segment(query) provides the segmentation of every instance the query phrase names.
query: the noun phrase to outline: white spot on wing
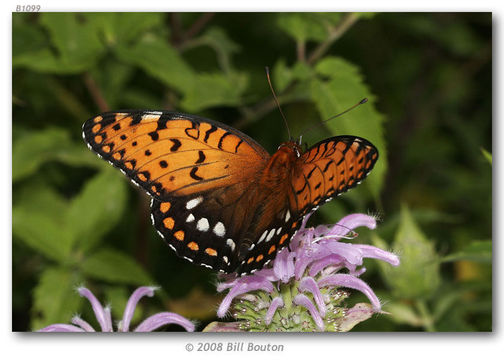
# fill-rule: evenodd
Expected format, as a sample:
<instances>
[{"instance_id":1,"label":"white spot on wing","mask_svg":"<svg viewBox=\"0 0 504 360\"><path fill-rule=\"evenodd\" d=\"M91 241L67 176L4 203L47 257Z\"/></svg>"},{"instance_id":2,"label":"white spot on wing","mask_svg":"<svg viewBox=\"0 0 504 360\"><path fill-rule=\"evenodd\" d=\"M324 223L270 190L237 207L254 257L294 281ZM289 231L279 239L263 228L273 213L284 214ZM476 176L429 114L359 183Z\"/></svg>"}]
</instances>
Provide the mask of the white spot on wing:
<instances>
[{"instance_id":1,"label":"white spot on wing","mask_svg":"<svg viewBox=\"0 0 504 360\"><path fill-rule=\"evenodd\" d=\"M226 244L231 248L231 252L233 252L235 248L235 244L233 240L229 238L228 240L227 238Z\"/></svg>"},{"instance_id":2,"label":"white spot on wing","mask_svg":"<svg viewBox=\"0 0 504 360\"><path fill-rule=\"evenodd\" d=\"M277 235L279 235L282 230L282 227L279 227L276 232Z\"/></svg>"},{"instance_id":3,"label":"white spot on wing","mask_svg":"<svg viewBox=\"0 0 504 360\"><path fill-rule=\"evenodd\" d=\"M207 219L205 218L201 218L197 223L197 229L204 232L208 231L209 227L209 223Z\"/></svg>"},{"instance_id":4,"label":"white spot on wing","mask_svg":"<svg viewBox=\"0 0 504 360\"><path fill-rule=\"evenodd\" d=\"M222 237L225 235L226 231L224 224L221 222L216 222L218 223L214 226L213 231L217 236Z\"/></svg>"},{"instance_id":5,"label":"white spot on wing","mask_svg":"<svg viewBox=\"0 0 504 360\"><path fill-rule=\"evenodd\" d=\"M265 230L261 236L257 243L259 243L265 239L268 232L268 230Z\"/></svg>"},{"instance_id":6,"label":"white spot on wing","mask_svg":"<svg viewBox=\"0 0 504 360\"><path fill-rule=\"evenodd\" d=\"M190 214L189 215L186 220L187 223L191 222L195 220L195 218L192 213Z\"/></svg>"},{"instance_id":7,"label":"white spot on wing","mask_svg":"<svg viewBox=\"0 0 504 360\"><path fill-rule=\"evenodd\" d=\"M142 116L142 121L155 121L159 120L161 113L159 112L151 112L153 113L146 114Z\"/></svg>"},{"instance_id":8,"label":"white spot on wing","mask_svg":"<svg viewBox=\"0 0 504 360\"><path fill-rule=\"evenodd\" d=\"M291 216L289 210L287 210L285 217L285 222L288 222Z\"/></svg>"},{"instance_id":9,"label":"white spot on wing","mask_svg":"<svg viewBox=\"0 0 504 360\"><path fill-rule=\"evenodd\" d=\"M228 260L227 256L223 256L222 258L225 263L228 264L229 264L229 260Z\"/></svg>"},{"instance_id":10,"label":"white spot on wing","mask_svg":"<svg viewBox=\"0 0 504 360\"><path fill-rule=\"evenodd\" d=\"M272 239L274 235L275 231L275 229L271 229L266 239L266 242Z\"/></svg>"},{"instance_id":11,"label":"white spot on wing","mask_svg":"<svg viewBox=\"0 0 504 360\"><path fill-rule=\"evenodd\" d=\"M190 210L191 209L195 208L197 206L202 202L203 198L204 197L200 196L191 200L186 203L186 209Z\"/></svg>"}]
</instances>

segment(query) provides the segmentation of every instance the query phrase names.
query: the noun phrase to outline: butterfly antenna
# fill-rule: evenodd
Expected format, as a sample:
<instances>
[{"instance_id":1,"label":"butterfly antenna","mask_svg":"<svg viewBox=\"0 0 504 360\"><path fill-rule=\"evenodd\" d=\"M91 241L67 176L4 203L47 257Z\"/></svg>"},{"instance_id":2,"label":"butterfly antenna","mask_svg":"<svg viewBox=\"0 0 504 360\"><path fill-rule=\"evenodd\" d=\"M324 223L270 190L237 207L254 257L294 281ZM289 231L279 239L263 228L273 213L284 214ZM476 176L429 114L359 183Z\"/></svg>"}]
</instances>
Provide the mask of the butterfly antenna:
<instances>
[{"instance_id":1,"label":"butterfly antenna","mask_svg":"<svg viewBox=\"0 0 504 360\"><path fill-rule=\"evenodd\" d=\"M352 110L358 106L366 103L368 100L369 99L365 98L363 99L354 105L340 113L329 118L321 122L321 124L323 124L338 117L343 115ZM308 129L306 133L309 131L310 131L314 128L312 127ZM306 131L306 128L305 129Z\"/></svg>"},{"instance_id":2,"label":"butterfly antenna","mask_svg":"<svg viewBox=\"0 0 504 360\"><path fill-rule=\"evenodd\" d=\"M290 132L290 130L285 116L282 110L279 102L275 92L272 85L270 77L269 67L266 66L265 71L266 69L266 74L269 85L273 95L275 101L283 119L285 123L287 130L290 141L292 138Z\"/></svg>"},{"instance_id":3,"label":"butterfly antenna","mask_svg":"<svg viewBox=\"0 0 504 360\"><path fill-rule=\"evenodd\" d=\"M323 121L322 123L328 122L329 121L333 119L343 115L348 112L354 109L354 108L367 102L369 100L366 98L364 98L356 104L354 105L342 112Z\"/></svg>"}]
</instances>

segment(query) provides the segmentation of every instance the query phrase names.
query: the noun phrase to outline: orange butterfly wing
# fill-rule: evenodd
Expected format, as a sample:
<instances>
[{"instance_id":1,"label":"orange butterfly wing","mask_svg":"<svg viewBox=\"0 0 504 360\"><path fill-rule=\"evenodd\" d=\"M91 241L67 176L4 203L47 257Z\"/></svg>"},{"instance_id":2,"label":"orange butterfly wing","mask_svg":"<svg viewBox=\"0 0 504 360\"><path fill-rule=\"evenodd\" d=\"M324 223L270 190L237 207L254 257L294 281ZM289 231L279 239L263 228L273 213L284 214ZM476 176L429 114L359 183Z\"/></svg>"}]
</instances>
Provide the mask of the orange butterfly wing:
<instances>
[{"instance_id":1,"label":"orange butterfly wing","mask_svg":"<svg viewBox=\"0 0 504 360\"><path fill-rule=\"evenodd\" d=\"M91 149L122 171L137 185L144 189L152 196L151 215L154 227L167 243L180 256L190 261L219 271L249 273L261 268L275 257L277 252L288 244L291 238L300 227L303 216L322 201L339 194L358 184L374 166L378 156L376 148L366 140L352 136L338 136L320 142L301 155L298 144L287 142L271 157L260 145L243 133L221 123L191 115L171 112L149 111L103 113L90 119L83 125L83 137Z\"/></svg>"},{"instance_id":2,"label":"orange butterfly wing","mask_svg":"<svg viewBox=\"0 0 504 360\"><path fill-rule=\"evenodd\" d=\"M89 147L106 160L123 171L134 183L142 187L152 196L161 200L174 196L182 196L205 191L213 188L225 186L240 180L250 178L262 168L269 157L268 153L252 139L237 130L222 124L194 116L177 113L152 111L104 113L88 120L83 127L83 136Z\"/></svg>"},{"instance_id":3,"label":"orange butterfly wing","mask_svg":"<svg viewBox=\"0 0 504 360\"><path fill-rule=\"evenodd\" d=\"M367 176L374 166L378 158L378 149L368 141L362 138L354 136L336 136L320 142L314 145L299 158L291 181L293 190L290 194L290 205L292 210L299 214L303 214L316 207L323 201L327 201L356 186Z\"/></svg>"}]
</instances>

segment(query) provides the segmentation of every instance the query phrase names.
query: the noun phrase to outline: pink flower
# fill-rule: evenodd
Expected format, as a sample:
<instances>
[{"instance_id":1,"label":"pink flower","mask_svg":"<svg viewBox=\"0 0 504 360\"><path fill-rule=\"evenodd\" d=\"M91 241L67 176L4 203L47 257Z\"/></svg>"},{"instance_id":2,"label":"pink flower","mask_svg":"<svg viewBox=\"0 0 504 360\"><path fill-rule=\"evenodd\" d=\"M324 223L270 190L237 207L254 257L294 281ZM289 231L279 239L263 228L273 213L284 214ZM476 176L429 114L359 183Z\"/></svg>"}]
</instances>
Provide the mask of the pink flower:
<instances>
[{"instance_id":1,"label":"pink flower","mask_svg":"<svg viewBox=\"0 0 504 360\"><path fill-rule=\"evenodd\" d=\"M164 325L171 324L176 324L184 327L186 331L193 332L195 328L194 324L185 318L177 314L168 312L162 312L153 315L147 318L135 328L134 332L151 332ZM78 291L80 295L88 299L92 307L102 332L113 332L113 330L110 307L103 307L90 290L84 287L79 287ZM131 320L138 301L144 296L152 297L156 288L143 286L137 289L131 296L128 301L122 320L119 322L117 332L128 332ZM40 332L95 332L95 329L87 322L78 316L74 316L71 321L73 325L63 324L52 324L38 331Z\"/></svg>"},{"instance_id":2,"label":"pink flower","mask_svg":"<svg viewBox=\"0 0 504 360\"><path fill-rule=\"evenodd\" d=\"M387 262L394 266L399 266L399 260L396 255L372 246L340 242L341 238L356 237L354 229L363 225L371 229L376 229L376 221L374 217L362 214L353 214L345 217L333 226L322 225L315 228L305 228L309 215L304 220L301 228L291 241L289 248L285 248L279 252L271 267L258 271L251 275L225 280L217 286L218 291L229 290L219 307L217 314L221 318L226 316L235 299L239 300L232 313L235 318L242 320L242 329L260 331L347 331L357 323L368 318L374 313L381 311L381 304L375 293L360 277L366 271L362 265L364 258L373 258ZM369 300L371 305L358 304L352 309L342 308L341 303L349 294L339 288L355 289L363 293ZM345 319L346 313L352 315Z\"/></svg>"}]
</instances>

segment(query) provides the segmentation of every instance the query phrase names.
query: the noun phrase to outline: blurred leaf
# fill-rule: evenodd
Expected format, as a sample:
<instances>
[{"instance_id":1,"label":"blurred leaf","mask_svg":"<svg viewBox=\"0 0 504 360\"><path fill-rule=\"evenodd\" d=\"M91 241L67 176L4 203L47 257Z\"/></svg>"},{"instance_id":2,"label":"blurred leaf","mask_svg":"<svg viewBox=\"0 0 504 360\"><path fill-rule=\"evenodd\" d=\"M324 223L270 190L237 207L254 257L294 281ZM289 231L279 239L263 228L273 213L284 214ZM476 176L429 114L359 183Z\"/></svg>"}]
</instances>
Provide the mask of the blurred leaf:
<instances>
[{"instance_id":1,"label":"blurred leaf","mask_svg":"<svg viewBox=\"0 0 504 360\"><path fill-rule=\"evenodd\" d=\"M13 208L12 221L13 235L21 240L29 247L47 257L60 263L64 263L68 261L70 254L72 242L72 234L67 227L64 221L61 220L64 214L47 213L42 209L38 209L24 205L18 205Z\"/></svg>"},{"instance_id":2,"label":"blurred leaf","mask_svg":"<svg viewBox=\"0 0 504 360\"><path fill-rule=\"evenodd\" d=\"M64 129L50 128L42 131L30 133L19 139L13 144L12 173L12 178L13 182L34 173L42 163L55 156L61 149L70 146L71 142L68 134Z\"/></svg>"},{"instance_id":3,"label":"blurred leaf","mask_svg":"<svg viewBox=\"0 0 504 360\"><path fill-rule=\"evenodd\" d=\"M104 235L117 224L123 213L126 204L127 194L127 190L126 183L121 175L114 169L108 169L101 172L86 183L82 191L72 201L67 216L68 223L72 230L73 235L80 247L84 249L89 249Z\"/></svg>"},{"instance_id":4,"label":"blurred leaf","mask_svg":"<svg viewBox=\"0 0 504 360\"><path fill-rule=\"evenodd\" d=\"M161 81L166 85L184 93L193 87L194 79L195 76L192 70L180 56L177 51L170 46L166 41L153 36L144 36L141 40L134 45L130 46L119 44L115 49L116 54L120 60L126 63L138 66L145 71L155 79Z\"/></svg>"},{"instance_id":5,"label":"blurred leaf","mask_svg":"<svg viewBox=\"0 0 504 360\"><path fill-rule=\"evenodd\" d=\"M206 30L204 34L193 41L198 45L206 45L212 48L216 52L218 61L221 68L223 70L227 73L231 70L231 58L233 54L239 52L240 46L231 40L227 34L222 28L213 26Z\"/></svg>"},{"instance_id":6,"label":"blurred leaf","mask_svg":"<svg viewBox=\"0 0 504 360\"><path fill-rule=\"evenodd\" d=\"M481 148L481 151L484 156L488 162L489 162L491 166L492 164L492 154L487 151L483 148Z\"/></svg>"},{"instance_id":7,"label":"blurred leaf","mask_svg":"<svg viewBox=\"0 0 504 360\"><path fill-rule=\"evenodd\" d=\"M112 46L118 44L124 44L139 37L147 31L160 26L162 24L165 14L161 13L135 12L118 13L108 12L103 12L101 13L86 13L85 15L88 21L92 22L103 31L106 43Z\"/></svg>"},{"instance_id":8,"label":"blurred leaf","mask_svg":"<svg viewBox=\"0 0 504 360\"><path fill-rule=\"evenodd\" d=\"M12 56L14 60L23 54L37 52L48 46L48 42L41 28L27 21L25 14L19 13L12 13Z\"/></svg>"},{"instance_id":9,"label":"blurred leaf","mask_svg":"<svg viewBox=\"0 0 504 360\"><path fill-rule=\"evenodd\" d=\"M91 14L87 15L82 13L49 13L41 13L40 23L48 29L52 42L58 51L59 58L61 61L62 65L70 63L75 64L81 64L84 68L88 68L93 63L94 63L105 49L100 39L98 30L94 24L88 20Z\"/></svg>"},{"instance_id":10,"label":"blurred leaf","mask_svg":"<svg viewBox=\"0 0 504 360\"><path fill-rule=\"evenodd\" d=\"M47 179L39 177L34 177L34 178L24 182L16 187L16 191L13 195L13 206L25 209L29 211L39 212L43 214L56 219L60 219L63 213L64 215L68 209L68 200L58 193L54 185L50 183Z\"/></svg>"},{"instance_id":11,"label":"blurred leaf","mask_svg":"<svg viewBox=\"0 0 504 360\"><path fill-rule=\"evenodd\" d=\"M389 284L395 296L399 298L414 299L422 299L429 298L438 287L440 283L440 277L439 266L433 244L428 240L414 221L407 207L404 205L401 210L401 221L394 240L393 249L395 253L399 256L401 263L397 268L390 267L380 263L380 268L384 276L385 281ZM374 245L382 248L386 248L386 244L373 232L372 237Z\"/></svg>"},{"instance_id":12,"label":"blurred leaf","mask_svg":"<svg viewBox=\"0 0 504 360\"><path fill-rule=\"evenodd\" d=\"M124 101L125 93L132 88L126 84L132 77L135 69L131 66L118 61L115 59L109 59L109 60L90 70L90 76L96 83L103 97L111 109L117 108L120 100ZM143 108L149 108L147 104L140 107ZM127 107L132 107L131 105Z\"/></svg>"},{"instance_id":13,"label":"blurred leaf","mask_svg":"<svg viewBox=\"0 0 504 360\"><path fill-rule=\"evenodd\" d=\"M62 323L69 324L73 315L78 311L81 302L81 298L76 291L76 286L80 283L81 279L75 275L75 273L63 268L51 267L41 272L39 283L35 288L33 294L33 304L32 311L33 315L31 324L32 330L38 330L49 325L56 323Z\"/></svg>"},{"instance_id":14,"label":"blurred leaf","mask_svg":"<svg viewBox=\"0 0 504 360\"><path fill-rule=\"evenodd\" d=\"M242 100L241 96L247 85L248 79L246 74L238 73L232 73L228 76L218 73L197 74L192 87L188 89L186 95L181 102L181 106L189 112L198 112L206 108L214 106L221 106L225 105L230 106L240 104Z\"/></svg>"},{"instance_id":15,"label":"blurred leaf","mask_svg":"<svg viewBox=\"0 0 504 360\"><path fill-rule=\"evenodd\" d=\"M435 321L439 320L446 313L450 311L454 306L457 301L459 301L462 295L462 291L458 291L452 290L453 291L446 292L436 297L436 301L434 304L433 313L433 317Z\"/></svg>"},{"instance_id":16,"label":"blurred leaf","mask_svg":"<svg viewBox=\"0 0 504 360\"><path fill-rule=\"evenodd\" d=\"M319 75L329 78L326 80L316 79L311 82L311 92L312 100L316 105L323 121L340 113L364 98L367 97L369 101L344 115L325 124L331 129L333 134L344 135L353 135L360 136L369 140L378 148L380 156L370 176L365 182L373 195L377 199L382 187L387 165L387 156L386 145L383 130L383 116L375 109L375 98L370 92L363 80L359 68L341 58L333 57L326 57L319 62L315 69Z\"/></svg>"},{"instance_id":17,"label":"blurred leaf","mask_svg":"<svg viewBox=\"0 0 504 360\"><path fill-rule=\"evenodd\" d=\"M315 13L279 13L277 22L280 29L281 29L297 41L301 42L305 42L309 40L312 40L320 42L324 40L328 37L328 33L327 29Z\"/></svg>"},{"instance_id":18,"label":"blurred leaf","mask_svg":"<svg viewBox=\"0 0 504 360\"><path fill-rule=\"evenodd\" d=\"M222 295L213 295L205 293L200 287L194 287L188 295L180 299L172 299L168 301L168 303L170 310L185 317L190 318L206 319L215 317L215 309L217 305L223 299Z\"/></svg>"},{"instance_id":19,"label":"blurred leaf","mask_svg":"<svg viewBox=\"0 0 504 360\"><path fill-rule=\"evenodd\" d=\"M279 94L283 92L289 84L293 81L293 77L292 70L287 65L285 59L280 58L275 64L271 73L273 80L273 86Z\"/></svg>"},{"instance_id":20,"label":"blurred leaf","mask_svg":"<svg viewBox=\"0 0 504 360\"><path fill-rule=\"evenodd\" d=\"M50 48L36 48L28 52L24 52L13 57L13 66L23 66L36 71L65 74L81 72L91 67L98 59L105 49L99 38L99 33L97 28L87 21L85 15L78 13L42 13L40 16L40 24L48 30L52 44L53 44L57 52L53 52Z\"/></svg>"},{"instance_id":21,"label":"blurred leaf","mask_svg":"<svg viewBox=\"0 0 504 360\"><path fill-rule=\"evenodd\" d=\"M492 259L492 240L486 240L484 241L474 241L470 243L460 251L453 254L451 254L440 259L440 262L451 262L463 260L467 260L486 263L491 263Z\"/></svg>"},{"instance_id":22,"label":"blurred leaf","mask_svg":"<svg viewBox=\"0 0 504 360\"><path fill-rule=\"evenodd\" d=\"M57 160L73 165L92 165L96 166L98 162L95 157L87 150L83 143L78 145L73 143L68 132L60 128L47 128L44 130L28 133L20 138L13 144L12 165L12 181L15 182L34 174L46 161Z\"/></svg>"},{"instance_id":23,"label":"blurred leaf","mask_svg":"<svg viewBox=\"0 0 504 360\"><path fill-rule=\"evenodd\" d=\"M90 277L101 280L107 281L113 283L118 283L140 285L149 285L153 284L153 281L145 270L133 259L129 256L117 250L109 249L101 249L94 253L88 256L82 261L81 265L83 273Z\"/></svg>"},{"instance_id":24,"label":"blurred leaf","mask_svg":"<svg viewBox=\"0 0 504 360\"><path fill-rule=\"evenodd\" d=\"M384 305L384 311L385 311L390 313L390 318L395 322L399 324L405 324L416 327L423 327L423 320L414 310L410 305L403 303L395 302L391 302Z\"/></svg>"}]
</instances>

